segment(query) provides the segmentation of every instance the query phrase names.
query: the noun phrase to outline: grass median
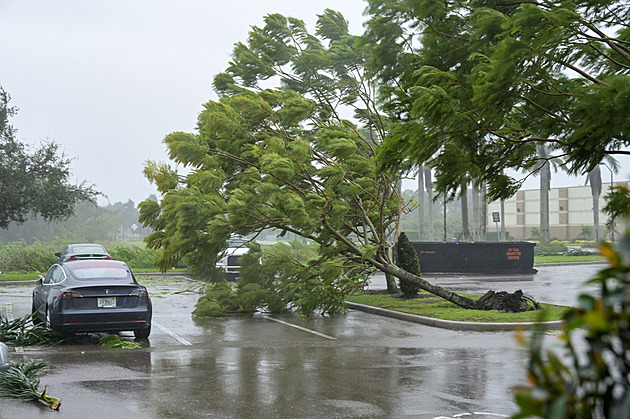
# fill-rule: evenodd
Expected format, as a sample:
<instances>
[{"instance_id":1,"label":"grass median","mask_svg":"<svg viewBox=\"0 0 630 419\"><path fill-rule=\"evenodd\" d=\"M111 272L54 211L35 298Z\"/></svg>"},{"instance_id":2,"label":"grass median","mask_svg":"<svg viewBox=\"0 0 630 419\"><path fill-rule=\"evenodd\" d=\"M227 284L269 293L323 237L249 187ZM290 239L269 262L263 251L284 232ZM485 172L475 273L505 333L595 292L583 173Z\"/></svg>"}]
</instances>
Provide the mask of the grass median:
<instances>
[{"instance_id":1,"label":"grass median","mask_svg":"<svg viewBox=\"0 0 630 419\"><path fill-rule=\"evenodd\" d=\"M494 311L471 310L459 308L454 304L425 292L420 292L416 298L405 299L399 294L357 294L346 297L346 301L407 313L445 320L468 322L501 323L535 322L561 320L563 315L570 307L539 303L542 309L518 313L513 313ZM469 298L478 299L479 295L461 293Z\"/></svg>"}]
</instances>

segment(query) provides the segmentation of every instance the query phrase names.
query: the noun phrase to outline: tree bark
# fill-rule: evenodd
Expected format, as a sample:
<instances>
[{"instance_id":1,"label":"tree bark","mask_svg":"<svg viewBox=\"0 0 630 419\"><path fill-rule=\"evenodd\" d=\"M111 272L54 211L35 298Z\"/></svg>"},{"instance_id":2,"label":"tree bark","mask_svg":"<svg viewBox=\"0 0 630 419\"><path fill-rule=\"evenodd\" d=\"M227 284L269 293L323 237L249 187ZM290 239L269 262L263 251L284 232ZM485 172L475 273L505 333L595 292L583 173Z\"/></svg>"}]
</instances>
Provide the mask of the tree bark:
<instances>
[{"instance_id":1,"label":"tree bark","mask_svg":"<svg viewBox=\"0 0 630 419\"><path fill-rule=\"evenodd\" d=\"M540 235L541 245L544 246L548 245L550 239L549 224L549 195L551 176L550 162L547 160L547 156L544 144L539 144L538 147L539 158L541 159L540 178Z\"/></svg>"},{"instance_id":2,"label":"tree bark","mask_svg":"<svg viewBox=\"0 0 630 419\"><path fill-rule=\"evenodd\" d=\"M472 239L471 238L469 223L469 213L468 202L467 183L462 181L461 191L462 189L461 197L460 197L462 213L462 232L460 236L464 241Z\"/></svg>"},{"instance_id":3,"label":"tree bark","mask_svg":"<svg viewBox=\"0 0 630 419\"><path fill-rule=\"evenodd\" d=\"M425 187L427 194L427 202L428 224L428 240L434 240L433 231L433 213L434 215L433 206L433 197L432 180L431 169L426 166L424 179L425 183Z\"/></svg>"},{"instance_id":4,"label":"tree bark","mask_svg":"<svg viewBox=\"0 0 630 419\"><path fill-rule=\"evenodd\" d=\"M444 299L464 309L475 309L476 307L475 301L467 297L465 297L447 289L431 283L418 276L408 272L391 263L386 263L383 267L386 274L388 273L398 278L418 285L421 289Z\"/></svg>"},{"instance_id":5,"label":"tree bark","mask_svg":"<svg viewBox=\"0 0 630 419\"><path fill-rule=\"evenodd\" d=\"M473 214L472 216L473 224L472 226L473 230L472 232L474 237L479 237L480 235L481 210L480 205L480 189L473 182L472 191L472 207Z\"/></svg>"},{"instance_id":6,"label":"tree bark","mask_svg":"<svg viewBox=\"0 0 630 419\"><path fill-rule=\"evenodd\" d=\"M598 164L589 174L588 177L592 193L593 211L593 219L594 225L593 234L595 243L599 243L599 196L601 195L602 187L601 170Z\"/></svg>"},{"instance_id":7,"label":"tree bark","mask_svg":"<svg viewBox=\"0 0 630 419\"><path fill-rule=\"evenodd\" d=\"M420 165L418 169L417 191L418 195L418 218L419 236L419 240L425 240L424 228L425 216L425 204L424 181L424 165Z\"/></svg>"}]
</instances>

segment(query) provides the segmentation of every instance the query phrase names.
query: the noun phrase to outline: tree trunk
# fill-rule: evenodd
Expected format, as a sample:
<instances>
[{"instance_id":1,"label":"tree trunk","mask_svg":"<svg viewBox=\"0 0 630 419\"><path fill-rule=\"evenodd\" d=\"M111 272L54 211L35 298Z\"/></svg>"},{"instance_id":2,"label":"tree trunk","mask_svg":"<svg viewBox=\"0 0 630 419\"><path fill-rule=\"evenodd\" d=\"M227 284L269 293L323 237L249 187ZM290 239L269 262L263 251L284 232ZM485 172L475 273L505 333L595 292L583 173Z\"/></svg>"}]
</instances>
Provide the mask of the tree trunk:
<instances>
[{"instance_id":1,"label":"tree trunk","mask_svg":"<svg viewBox=\"0 0 630 419\"><path fill-rule=\"evenodd\" d=\"M501 226L500 239L505 241L506 240L507 240L506 236L505 223L505 201L501 199L500 204L500 210Z\"/></svg>"},{"instance_id":2,"label":"tree trunk","mask_svg":"<svg viewBox=\"0 0 630 419\"><path fill-rule=\"evenodd\" d=\"M387 287L387 291L390 293L394 293L398 291L397 290L396 277L393 275L389 273L385 273L386 283Z\"/></svg>"},{"instance_id":3,"label":"tree trunk","mask_svg":"<svg viewBox=\"0 0 630 419\"><path fill-rule=\"evenodd\" d=\"M541 159L540 178L540 235L541 245L544 246L548 245L550 237L549 226L549 201L550 179L551 175L550 162L547 161L547 156L544 144L539 144L538 147L539 158Z\"/></svg>"},{"instance_id":4,"label":"tree trunk","mask_svg":"<svg viewBox=\"0 0 630 419\"><path fill-rule=\"evenodd\" d=\"M433 213L434 215L433 206L433 195L432 182L431 169L426 166L424 179L425 183L425 187L427 194L427 202L428 224L428 240L434 240L433 231Z\"/></svg>"},{"instance_id":5,"label":"tree trunk","mask_svg":"<svg viewBox=\"0 0 630 419\"><path fill-rule=\"evenodd\" d=\"M601 195L602 187L601 170L599 166L597 166L589 173L588 177L592 193L593 209L593 215L594 227L593 232L595 244L599 242L599 196Z\"/></svg>"},{"instance_id":6,"label":"tree trunk","mask_svg":"<svg viewBox=\"0 0 630 419\"><path fill-rule=\"evenodd\" d=\"M467 183L462 181L461 190L462 192L460 197L462 213L462 232L460 236L465 241L471 238L470 230L469 225L469 213L468 202Z\"/></svg>"},{"instance_id":7,"label":"tree trunk","mask_svg":"<svg viewBox=\"0 0 630 419\"><path fill-rule=\"evenodd\" d=\"M447 289L431 283L416 275L410 273L391 263L388 263L384 265L385 274L389 273L394 276L417 285L423 290L442 298L464 309L475 309L476 307L475 301L467 297L465 297Z\"/></svg>"},{"instance_id":8,"label":"tree trunk","mask_svg":"<svg viewBox=\"0 0 630 419\"><path fill-rule=\"evenodd\" d=\"M480 223L481 219L480 210L480 191L478 186L473 183L472 188L472 211L473 213L472 218L473 222L472 229L473 237L479 237L480 231Z\"/></svg>"},{"instance_id":9,"label":"tree trunk","mask_svg":"<svg viewBox=\"0 0 630 419\"><path fill-rule=\"evenodd\" d=\"M480 233L484 241L487 234L488 212L486 196L487 192L487 185L485 180L482 185L480 200L481 200L481 210L480 229L481 227Z\"/></svg>"},{"instance_id":10,"label":"tree trunk","mask_svg":"<svg viewBox=\"0 0 630 419\"><path fill-rule=\"evenodd\" d=\"M424 181L424 165L420 165L418 169L417 191L418 197L418 220L419 236L419 240L425 240L424 234L425 210L425 204Z\"/></svg>"}]
</instances>

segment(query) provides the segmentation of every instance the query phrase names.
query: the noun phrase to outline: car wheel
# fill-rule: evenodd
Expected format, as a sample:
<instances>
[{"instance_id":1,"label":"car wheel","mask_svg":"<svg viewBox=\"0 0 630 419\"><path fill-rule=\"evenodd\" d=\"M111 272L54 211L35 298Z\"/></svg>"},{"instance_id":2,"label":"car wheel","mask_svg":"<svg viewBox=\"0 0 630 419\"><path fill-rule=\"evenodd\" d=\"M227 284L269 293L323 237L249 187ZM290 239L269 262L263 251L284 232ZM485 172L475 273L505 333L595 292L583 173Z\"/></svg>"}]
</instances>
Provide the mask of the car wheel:
<instances>
[{"instance_id":1,"label":"car wheel","mask_svg":"<svg viewBox=\"0 0 630 419\"><path fill-rule=\"evenodd\" d=\"M133 332L136 339L145 339L149 337L151 331L151 327L149 325L147 328L138 330L134 330Z\"/></svg>"},{"instance_id":2,"label":"car wheel","mask_svg":"<svg viewBox=\"0 0 630 419\"><path fill-rule=\"evenodd\" d=\"M40 317L39 318L39 313L36 308L33 301L32 306L32 316L31 320L33 324L34 325L38 325L43 323Z\"/></svg>"}]
</instances>

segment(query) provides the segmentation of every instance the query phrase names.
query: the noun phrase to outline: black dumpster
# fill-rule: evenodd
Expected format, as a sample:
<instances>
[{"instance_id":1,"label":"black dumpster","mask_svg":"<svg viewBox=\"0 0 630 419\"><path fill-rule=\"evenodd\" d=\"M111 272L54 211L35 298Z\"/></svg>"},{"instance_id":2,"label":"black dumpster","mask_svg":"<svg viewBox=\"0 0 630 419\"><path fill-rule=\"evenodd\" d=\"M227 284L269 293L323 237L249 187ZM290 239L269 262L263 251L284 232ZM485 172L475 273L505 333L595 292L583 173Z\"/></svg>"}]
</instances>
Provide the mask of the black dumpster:
<instances>
[{"instance_id":1,"label":"black dumpster","mask_svg":"<svg viewBox=\"0 0 630 419\"><path fill-rule=\"evenodd\" d=\"M533 268L534 258L534 249L535 243L526 242L411 242L418 255L422 273L475 273L498 274L529 274L538 272Z\"/></svg>"}]
</instances>

